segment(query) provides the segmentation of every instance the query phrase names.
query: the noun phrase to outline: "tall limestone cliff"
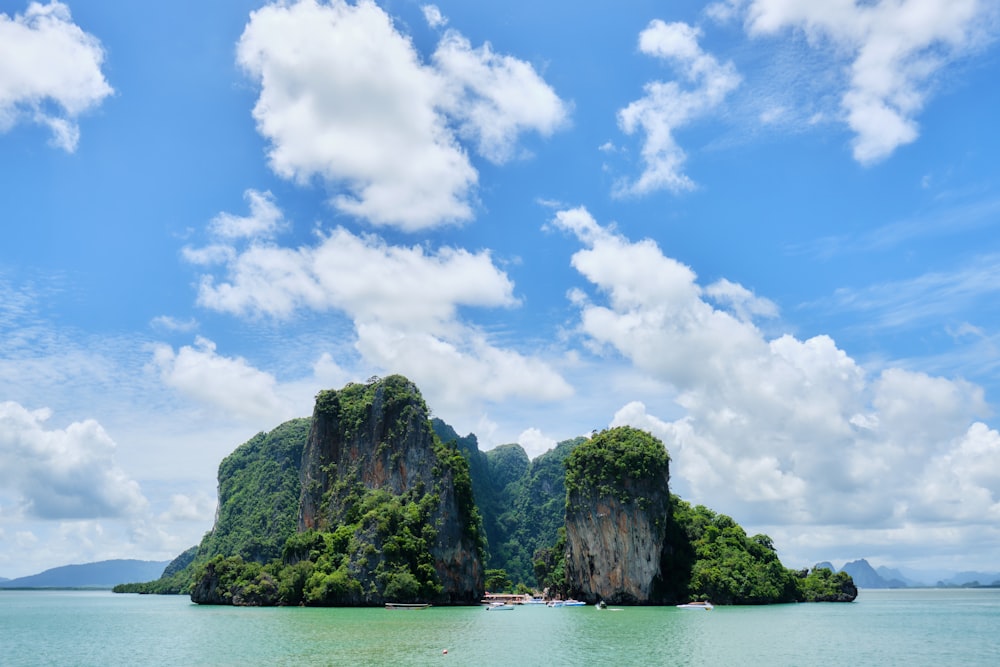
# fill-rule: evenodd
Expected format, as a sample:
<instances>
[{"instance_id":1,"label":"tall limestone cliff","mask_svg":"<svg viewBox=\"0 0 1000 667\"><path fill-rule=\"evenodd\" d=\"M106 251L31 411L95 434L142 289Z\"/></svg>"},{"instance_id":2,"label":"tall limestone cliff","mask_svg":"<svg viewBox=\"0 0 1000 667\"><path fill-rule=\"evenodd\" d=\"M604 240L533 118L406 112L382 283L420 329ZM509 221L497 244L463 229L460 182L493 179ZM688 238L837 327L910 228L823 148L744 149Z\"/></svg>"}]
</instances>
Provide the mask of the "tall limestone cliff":
<instances>
[{"instance_id":1,"label":"tall limestone cliff","mask_svg":"<svg viewBox=\"0 0 1000 667\"><path fill-rule=\"evenodd\" d=\"M601 601L629 604L659 604L672 601L673 591L664 590L664 568L669 566L671 547L666 540L670 508L669 479L669 458L662 443L647 433L628 427L620 427L601 432L575 449L566 460L566 581L569 594L591 603Z\"/></svg>"},{"instance_id":2,"label":"tall limestone cliff","mask_svg":"<svg viewBox=\"0 0 1000 667\"><path fill-rule=\"evenodd\" d=\"M192 564L191 598L199 604L354 606L379 605L389 601L446 604L476 604L483 593L483 544L481 519L474 500L468 464L459 449L443 443L432 431L426 406L417 388L406 378L396 375L318 393L312 418L292 421L243 445L220 466L220 508L215 527L203 541Z\"/></svg>"},{"instance_id":3,"label":"tall limestone cliff","mask_svg":"<svg viewBox=\"0 0 1000 667\"><path fill-rule=\"evenodd\" d=\"M426 405L414 383L397 375L363 385L351 384L339 391L322 391L317 397L309 436L302 456L299 530L335 531L339 526L360 524L355 543L376 545L377 555L362 545L351 558L350 575L362 585L358 603L380 603L386 599L384 588L385 559L393 555L399 530L421 540L433 568L440 591L432 600L439 603L476 603L483 591L481 520L474 500L467 462L457 450L441 443L431 429ZM398 499L407 513L420 515L419 525L401 526L362 516L374 491Z\"/></svg>"}]
</instances>

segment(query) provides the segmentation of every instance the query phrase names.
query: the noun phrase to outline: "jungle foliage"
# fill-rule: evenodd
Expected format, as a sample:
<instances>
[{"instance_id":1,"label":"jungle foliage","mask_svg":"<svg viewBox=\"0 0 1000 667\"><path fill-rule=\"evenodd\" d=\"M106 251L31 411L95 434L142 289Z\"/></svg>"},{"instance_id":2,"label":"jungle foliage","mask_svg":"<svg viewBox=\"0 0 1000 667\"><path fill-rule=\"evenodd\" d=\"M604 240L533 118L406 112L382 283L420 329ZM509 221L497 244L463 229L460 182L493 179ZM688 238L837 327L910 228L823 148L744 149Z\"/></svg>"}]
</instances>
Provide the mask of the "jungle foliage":
<instances>
[{"instance_id":1,"label":"jungle foliage","mask_svg":"<svg viewBox=\"0 0 1000 667\"><path fill-rule=\"evenodd\" d=\"M284 542L280 557L265 564L245 560L238 556L227 557L218 555L196 567L193 573L194 581L210 580L223 597L220 601L251 605L353 606L377 603L384 599L406 602L436 600L442 591L430 549L437 535L428 517L439 499L432 493L395 496L384 491L359 488L352 491L349 522L342 523L333 531L309 531L294 533Z\"/></svg>"}]
</instances>

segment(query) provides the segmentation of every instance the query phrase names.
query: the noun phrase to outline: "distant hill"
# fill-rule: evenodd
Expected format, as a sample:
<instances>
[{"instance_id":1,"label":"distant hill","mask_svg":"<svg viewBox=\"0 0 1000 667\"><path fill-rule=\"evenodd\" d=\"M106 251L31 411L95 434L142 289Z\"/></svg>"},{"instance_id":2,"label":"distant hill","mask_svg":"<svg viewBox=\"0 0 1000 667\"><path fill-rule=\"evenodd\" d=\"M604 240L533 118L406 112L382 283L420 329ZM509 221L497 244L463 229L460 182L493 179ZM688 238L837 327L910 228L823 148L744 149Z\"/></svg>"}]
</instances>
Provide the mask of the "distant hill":
<instances>
[{"instance_id":1,"label":"distant hill","mask_svg":"<svg viewBox=\"0 0 1000 667\"><path fill-rule=\"evenodd\" d=\"M966 571L951 573L924 571L911 571L905 575L900 569L881 566L875 568L870 565L867 560L862 558L845 564L841 570L850 574L859 588L879 589L917 587L951 587L1000 586L1000 572ZM815 565L814 569L827 568L834 572L839 571L831 562L823 561Z\"/></svg>"},{"instance_id":2,"label":"distant hill","mask_svg":"<svg viewBox=\"0 0 1000 667\"><path fill-rule=\"evenodd\" d=\"M938 582L939 585L950 586L966 586L973 585L991 586L1000 584L1000 572L988 572L964 571L956 574L947 579Z\"/></svg>"},{"instance_id":3,"label":"distant hill","mask_svg":"<svg viewBox=\"0 0 1000 667\"><path fill-rule=\"evenodd\" d=\"M856 585L860 588L882 589L886 588L899 587L893 585L879 574L865 559L860 559L845 564L841 570L850 574Z\"/></svg>"},{"instance_id":4,"label":"distant hill","mask_svg":"<svg viewBox=\"0 0 1000 667\"><path fill-rule=\"evenodd\" d=\"M0 588L86 588L109 589L117 584L124 583L148 581L159 578L170 561L146 561L127 559L120 559L84 564L70 565L53 568L34 575L0 581Z\"/></svg>"}]
</instances>

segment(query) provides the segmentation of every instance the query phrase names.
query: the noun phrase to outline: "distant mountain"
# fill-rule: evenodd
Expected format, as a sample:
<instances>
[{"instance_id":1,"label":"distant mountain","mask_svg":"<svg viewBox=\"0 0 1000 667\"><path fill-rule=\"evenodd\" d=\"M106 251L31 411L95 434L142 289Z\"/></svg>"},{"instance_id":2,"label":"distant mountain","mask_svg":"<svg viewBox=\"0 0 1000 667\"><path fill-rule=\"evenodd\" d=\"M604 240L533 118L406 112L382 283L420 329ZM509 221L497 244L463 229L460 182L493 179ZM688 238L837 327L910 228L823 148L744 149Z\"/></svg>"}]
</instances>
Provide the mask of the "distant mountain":
<instances>
[{"instance_id":1,"label":"distant mountain","mask_svg":"<svg viewBox=\"0 0 1000 667\"><path fill-rule=\"evenodd\" d=\"M899 578L888 579L884 577L877 571L864 559L860 559L845 564L841 570L850 574L855 583L858 588L868 588L877 589L906 587L908 585Z\"/></svg>"},{"instance_id":2,"label":"distant mountain","mask_svg":"<svg viewBox=\"0 0 1000 667\"><path fill-rule=\"evenodd\" d=\"M911 579L905 576L900 570L884 566L880 566L875 570L882 578L888 582L890 588L898 588L918 586L923 585L919 582Z\"/></svg>"},{"instance_id":3,"label":"distant mountain","mask_svg":"<svg viewBox=\"0 0 1000 667\"><path fill-rule=\"evenodd\" d=\"M947 579L938 582L939 585L952 586L983 585L983 586L994 585L1000 582L1000 573L996 572L963 571L956 574Z\"/></svg>"},{"instance_id":4,"label":"distant mountain","mask_svg":"<svg viewBox=\"0 0 1000 667\"><path fill-rule=\"evenodd\" d=\"M850 574L859 588L892 588L925 587L1000 586L1000 572L967 571L957 572L909 570L905 573L900 569L881 566L874 568L863 558L846 564L840 569ZM815 564L814 569L827 568L835 573L839 570L830 562L825 561Z\"/></svg>"},{"instance_id":5,"label":"distant mountain","mask_svg":"<svg viewBox=\"0 0 1000 667\"><path fill-rule=\"evenodd\" d=\"M109 589L119 583L143 582L159 578L170 561L144 561L127 559L129 560L110 560L86 564L70 565L50 569L34 575L0 581L0 588L84 588Z\"/></svg>"},{"instance_id":6,"label":"distant mountain","mask_svg":"<svg viewBox=\"0 0 1000 667\"><path fill-rule=\"evenodd\" d=\"M0 577L0 582L10 581L9 580L9 579L5 577Z\"/></svg>"}]
</instances>

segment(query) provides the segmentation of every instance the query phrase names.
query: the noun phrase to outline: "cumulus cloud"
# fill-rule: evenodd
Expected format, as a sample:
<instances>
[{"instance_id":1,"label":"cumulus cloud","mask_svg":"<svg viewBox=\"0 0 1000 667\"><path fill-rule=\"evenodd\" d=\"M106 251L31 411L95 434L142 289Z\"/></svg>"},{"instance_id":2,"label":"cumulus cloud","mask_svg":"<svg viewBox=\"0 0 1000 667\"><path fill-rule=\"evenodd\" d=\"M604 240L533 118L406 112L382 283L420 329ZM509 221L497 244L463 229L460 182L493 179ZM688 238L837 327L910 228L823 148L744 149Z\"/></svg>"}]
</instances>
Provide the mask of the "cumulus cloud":
<instances>
[{"instance_id":1,"label":"cumulus cloud","mask_svg":"<svg viewBox=\"0 0 1000 667\"><path fill-rule=\"evenodd\" d=\"M979 0L879 0L875 2L855 2L851 0L818 3L807 0L753 0L746 5L747 30L753 35L775 35L789 29L803 31L812 47L828 49L835 59L849 59L848 78L840 101L844 119L855 135L852 143L854 159L863 164L874 163L891 155L898 147L914 141L919 133L916 118L931 92L935 78L953 60L981 44L984 37L983 27L997 17L995 3ZM717 4L718 9L738 10L743 3Z\"/></svg>"},{"instance_id":2,"label":"cumulus cloud","mask_svg":"<svg viewBox=\"0 0 1000 667\"><path fill-rule=\"evenodd\" d=\"M75 151L79 140L79 128L75 119L100 104L102 100L114 92L101 71L105 55L99 40L74 24L68 6L53 0L46 5L33 1L24 14L0 15L0 132L7 131L19 122L32 122L47 126L52 133L52 144L69 152Z\"/></svg>"},{"instance_id":3,"label":"cumulus cloud","mask_svg":"<svg viewBox=\"0 0 1000 667\"><path fill-rule=\"evenodd\" d=\"M754 324L755 308L734 314L711 305L722 294L745 301L750 291L731 283L702 288L691 269L665 256L651 240L631 241L599 225L584 208L556 213L554 224L576 235L584 247L573 255L572 265L595 287L595 295L578 294L575 301L581 312L579 332L591 342L621 354L640 371L675 388L683 416L672 421L658 418L637 401L622 407L614 421L648 429L665 442L674 460L674 472L699 500L755 524L857 526L890 530L923 521L952 521L959 517L993 517L1000 508L1000 481L991 471L965 477L955 490L958 476L977 461L996 458L1000 436L977 420L988 411L983 391L973 384L896 368L869 373L825 335L802 340L786 334L769 340Z\"/></svg>"},{"instance_id":4,"label":"cumulus cloud","mask_svg":"<svg viewBox=\"0 0 1000 667\"><path fill-rule=\"evenodd\" d=\"M253 243L242 250L227 246L226 278L218 283L210 274L201 281L198 303L215 310L241 315L264 315L284 318L301 308L323 311L343 309L362 322L375 320L442 333L454 319L459 306L507 307L517 304L509 278L494 265L488 252L472 253L462 249L446 248L430 253L421 246L391 246L375 235L356 235L340 226L327 234L320 234L315 245L292 248ZM195 250L189 257L198 258L200 254Z\"/></svg>"},{"instance_id":5,"label":"cumulus cloud","mask_svg":"<svg viewBox=\"0 0 1000 667\"><path fill-rule=\"evenodd\" d=\"M564 107L530 65L509 56L495 55L488 45L476 50L455 31L447 31L435 56L435 65L424 64L409 38L398 31L389 16L374 3L363 0L354 6L340 0L324 3L304 0L271 4L253 13L238 45L238 63L262 86L253 113L260 133L271 142L269 157L274 172L303 184L317 177L343 192L332 199L338 209L378 225L389 225L412 231L471 219L477 174L458 135L475 143L485 157L499 163L512 156L518 134L529 129L548 134L562 122ZM441 13L425 8L427 19L441 25Z\"/></svg>"},{"instance_id":6,"label":"cumulus cloud","mask_svg":"<svg viewBox=\"0 0 1000 667\"><path fill-rule=\"evenodd\" d=\"M148 504L137 482L131 479L115 462L116 445L100 425L92 420L72 423L64 429L49 429L46 424L51 415L48 410L31 411L14 402L1 402L0 407L0 497L12 498L24 514L44 519L128 518L144 512Z\"/></svg>"},{"instance_id":7,"label":"cumulus cloud","mask_svg":"<svg viewBox=\"0 0 1000 667\"><path fill-rule=\"evenodd\" d=\"M432 59L446 81L444 108L458 122L460 136L476 143L480 154L495 163L502 163L513 157L519 135L528 130L534 130L545 136L550 135L566 121L567 111L565 104L527 62L493 52L488 43L475 50L466 38L454 30L446 32Z\"/></svg>"},{"instance_id":8,"label":"cumulus cloud","mask_svg":"<svg viewBox=\"0 0 1000 667\"><path fill-rule=\"evenodd\" d=\"M263 239L242 239L237 243L213 239L210 253L198 248L185 249L186 258L219 273L206 273L201 280L198 301L204 307L241 316L288 318L302 311L342 313L352 321L356 336L355 347L369 366L407 375L420 385L430 404L441 410L512 397L552 400L570 395L573 390L559 374L542 360L494 345L486 335L459 317L461 307L509 308L518 305L509 276L497 268L489 253L447 247L431 250L422 245L390 245L376 235L356 235L340 226L329 232L317 232L316 244L289 249ZM195 363L182 363L170 348L160 347L156 359L171 383L181 385L176 366L198 368ZM241 359L236 372L219 375L251 375L238 383L270 394L274 379L253 374ZM342 376L342 371L328 357L319 361L315 370L328 378ZM189 373L181 375L188 391L208 391L213 381L204 382ZM198 350L185 348L187 356L215 358L214 349L201 345Z\"/></svg>"},{"instance_id":9,"label":"cumulus cloud","mask_svg":"<svg viewBox=\"0 0 1000 667\"><path fill-rule=\"evenodd\" d=\"M278 394L276 379L271 375L255 368L244 359L239 357L234 358L218 355L214 342L198 336L194 346L184 346L176 351L169 345L159 344L154 346L152 363L165 384L198 401L218 408L231 415L246 417L259 417L263 415L273 415L275 419L286 418L295 413Z\"/></svg>"},{"instance_id":10,"label":"cumulus cloud","mask_svg":"<svg viewBox=\"0 0 1000 667\"><path fill-rule=\"evenodd\" d=\"M656 81L646 84L644 97L631 103L618 113L618 123L623 132L630 135L641 130L645 136L642 152L645 169L635 182L618 184L616 191L620 195L641 195L663 189L676 192L693 189L694 183L682 170L687 155L675 140L675 131L705 115L722 103L726 96L740 84L740 77L732 63L721 63L713 56L703 51L698 42L700 30L685 23L666 23L658 19L652 21L639 37L639 48L642 53L658 58L674 66L691 86L685 89L676 81L664 82Z\"/></svg>"},{"instance_id":11,"label":"cumulus cloud","mask_svg":"<svg viewBox=\"0 0 1000 667\"><path fill-rule=\"evenodd\" d=\"M529 458L533 459L555 447L558 443L555 439L545 436L542 431L536 428L530 428L525 430L518 436L517 441L525 451Z\"/></svg>"}]
</instances>

